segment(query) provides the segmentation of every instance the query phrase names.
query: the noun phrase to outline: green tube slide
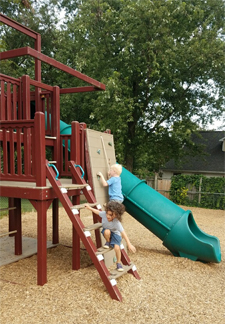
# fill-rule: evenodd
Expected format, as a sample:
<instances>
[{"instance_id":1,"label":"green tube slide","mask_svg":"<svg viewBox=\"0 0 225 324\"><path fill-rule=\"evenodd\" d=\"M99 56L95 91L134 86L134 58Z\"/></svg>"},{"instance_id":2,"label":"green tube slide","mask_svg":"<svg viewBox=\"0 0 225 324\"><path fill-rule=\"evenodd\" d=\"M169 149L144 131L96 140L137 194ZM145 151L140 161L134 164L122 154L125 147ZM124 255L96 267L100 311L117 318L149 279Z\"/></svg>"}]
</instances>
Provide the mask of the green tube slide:
<instances>
[{"instance_id":1,"label":"green tube slide","mask_svg":"<svg viewBox=\"0 0 225 324\"><path fill-rule=\"evenodd\" d=\"M221 256L220 243L217 237L206 234L198 228L191 211L186 211L181 208L169 200L147 185L145 181L139 179L127 170L124 167L121 176L123 194L124 196L124 204L128 213L163 241L163 245L175 256L185 257L195 261L198 260L204 262L212 262L219 263L221 260ZM71 126L60 120L60 134L71 134Z\"/></svg>"},{"instance_id":2,"label":"green tube slide","mask_svg":"<svg viewBox=\"0 0 225 324\"><path fill-rule=\"evenodd\" d=\"M210 262L220 263L221 257L220 243L217 237L209 235L200 230L197 225L192 214L189 210L186 211L181 208L159 193L147 185L145 181L139 179L123 167L121 177L122 185L122 189L124 197L124 204L128 213L163 241L163 245L171 251L174 256L185 257L195 261Z\"/></svg>"}]
</instances>

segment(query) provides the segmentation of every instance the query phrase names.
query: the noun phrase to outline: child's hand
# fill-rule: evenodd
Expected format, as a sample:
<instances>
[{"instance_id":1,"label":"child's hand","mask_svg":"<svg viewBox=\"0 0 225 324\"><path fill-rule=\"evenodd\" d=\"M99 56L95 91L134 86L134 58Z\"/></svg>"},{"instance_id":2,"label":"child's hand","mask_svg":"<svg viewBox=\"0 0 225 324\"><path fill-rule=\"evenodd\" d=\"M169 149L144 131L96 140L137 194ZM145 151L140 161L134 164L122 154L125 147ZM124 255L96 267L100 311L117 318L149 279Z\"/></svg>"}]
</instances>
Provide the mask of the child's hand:
<instances>
[{"instance_id":1,"label":"child's hand","mask_svg":"<svg viewBox=\"0 0 225 324\"><path fill-rule=\"evenodd\" d=\"M134 254L136 252L136 248L131 244L129 244L128 247L129 251L133 252Z\"/></svg>"},{"instance_id":2,"label":"child's hand","mask_svg":"<svg viewBox=\"0 0 225 324\"><path fill-rule=\"evenodd\" d=\"M102 173L100 172L98 172L97 175L98 176L102 177Z\"/></svg>"},{"instance_id":3,"label":"child's hand","mask_svg":"<svg viewBox=\"0 0 225 324\"><path fill-rule=\"evenodd\" d=\"M85 204L85 208L91 210L91 207L87 204Z\"/></svg>"}]
</instances>

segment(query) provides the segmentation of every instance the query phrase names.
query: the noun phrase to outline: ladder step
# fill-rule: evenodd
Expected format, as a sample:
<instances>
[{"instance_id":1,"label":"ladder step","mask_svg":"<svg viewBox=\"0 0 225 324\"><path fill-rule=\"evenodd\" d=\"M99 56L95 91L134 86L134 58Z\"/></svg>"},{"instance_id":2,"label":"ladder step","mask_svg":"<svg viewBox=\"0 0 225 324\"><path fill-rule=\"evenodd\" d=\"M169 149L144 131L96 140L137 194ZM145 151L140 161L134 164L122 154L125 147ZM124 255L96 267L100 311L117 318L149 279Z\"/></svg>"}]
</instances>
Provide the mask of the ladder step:
<instances>
[{"instance_id":1,"label":"ladder step","mask_svg":"<svg viewBox=\"0 0 225 324\"><path fill-rule=\"evenodd\" d=\"M96 255L104 254L112 250L114 249L111 247L110 247L107 249L103 248L105 247L101 247L97 249Z\"/></svg>"},{"instance_id":2,"label":"ladder step","mask_svg":"<svg viewBox=\"0 0 225 324\"><path fill-rule=\"evenodd\" d=\"M85 204L75 205L74 205L69 208L74 209L81 209L85 208L86 202ZM96 203L88 203L89 206L92 207L96 206L98 204Z\"/></svg>"},{"instance_id":3,"label":"ladder step","mask_svg":"<svg viewBox=\"0 0 225 324\"><path fill-rule=\"evenodd\" d=\"M57 163L57 161L49 161L49 164L53 164Z\"/></svg>"},{"instance_id":4,"label":"ladder step","mask_svg":"<svg viewBox=\"0 0 225 324\"><path fill-rule=\"evenodd\" d=\"M61 187L59 188L74 189L82 189L88 186L88 184L66 184L58 187Z\"/></svg>"},{"instance_id":5,"label":"ladder step","mask_svg":"<svg viewBox=\"0 0 225 324\"><path fill-rule=\"evenodd\" d=\"M132 265L123 265L123 267L124 271L119 272L119 271L115 269L111 270L109 270L110 272L110 280L113 279L119 278L120 277L125 274L130 270L131 270L134 265L135 264L130 264Z\"/></svg>"},{"instance_id":6,"label":"ladder step","mask_svg":"<svg viewBox=\"0 0 225 324\"><path fill-rule=\"evenodd\" d=\"M46 139L56 139L56 137L49 136L45 136Z\"/></svg>"},{"instance_id":7,"label":"ladder step","mask_svg":"<svg viewBox=\"0 0 225 324\"><path fill-rule=\"evenodd\" d=\"M89 231L98 229L102 227L102 223L96 223L89 225L84 228L84 231Z\"/></svg>"}]
</instances>

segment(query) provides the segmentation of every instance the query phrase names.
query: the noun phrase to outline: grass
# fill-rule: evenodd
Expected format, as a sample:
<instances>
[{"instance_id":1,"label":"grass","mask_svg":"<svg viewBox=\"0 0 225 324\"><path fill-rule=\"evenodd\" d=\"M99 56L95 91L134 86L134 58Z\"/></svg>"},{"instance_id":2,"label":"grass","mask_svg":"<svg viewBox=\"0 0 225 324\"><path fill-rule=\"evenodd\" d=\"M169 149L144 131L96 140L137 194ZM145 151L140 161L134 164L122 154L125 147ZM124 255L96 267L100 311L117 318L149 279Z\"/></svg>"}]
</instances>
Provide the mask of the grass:
<instances>
[{"instance_id":1,"label":"grass","mask_svg":"<svg viewBox=\"0 0 225 324\"><path fill-rule=\"evenodd\" d=\"M33 205L26 199L22 199L21 202L21 212L24 213L33 211L34 209ZM0 197L0 208L8 208L8 198L4 197ZM7 211L0 211L0 220L3 217L8 215L9 211L5 210Z\"/></svg>"},{"instance_id":2,"label":"grass","mask_svg":"<svg viewBox=\"0 0 225 324\"><path fill-rule=\"evenodd\" d=\"M30 201L26 199L22 199L21 202L21 212L22 214L27 212L31 212L35 210L33 206L30 202ZM0 208L8 208L8 198L6 197L0 197ZM0 211L0 219L8 215L9 211L5 210L7 211ZM81 204L86 202L86 200L82 201L81 200ZM59 203L59 207L63 206L62 205L60 201ZM50 207L48 208L51 208L51 204Z\"/></svg>"}]
</instances>

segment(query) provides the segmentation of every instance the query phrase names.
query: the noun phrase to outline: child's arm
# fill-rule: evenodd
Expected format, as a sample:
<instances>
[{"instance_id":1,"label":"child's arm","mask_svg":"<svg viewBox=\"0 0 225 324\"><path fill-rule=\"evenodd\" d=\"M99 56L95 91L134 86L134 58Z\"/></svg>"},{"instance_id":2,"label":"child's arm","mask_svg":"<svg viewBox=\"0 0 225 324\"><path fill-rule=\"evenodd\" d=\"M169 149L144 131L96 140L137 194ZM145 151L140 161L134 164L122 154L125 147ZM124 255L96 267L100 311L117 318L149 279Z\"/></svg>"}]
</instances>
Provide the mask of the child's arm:
<instances>
[{"instance_id":1,"label":"child's arm","mask_svg":"<svg viewBox=\"0 0 225 324\"><path fill-rule=\"evenodd\" d=\"M97 175L100 176L101 181L103 186L105 187L109 185L108 184L103 175L101 172L98 172Z\"/></svg>"},{"instance_id":2,"label":"child's arm","mask_svg":"<svg viewBox=\"0 0 225 324\"><path fill-rule=\"evenodd\" d=\"M87 204L85 204L85 208L90 210L94 213L98 215L99 215L99 212L101 212L97 209L91 207Z\"/></svg>"},{"instance_id":3,"label":"child's arm","mask_svg":"<svg viewBox=\"0 0 225 324\"><path fill-rule=\"evenodd\" d=\"M128 249L132 252L134 253L136 252L136 248L132 245L125 231L123 231L122 233L121 231L122 238L125 239L125 240L127 244Z\"/></svg>"}]
</instances>

